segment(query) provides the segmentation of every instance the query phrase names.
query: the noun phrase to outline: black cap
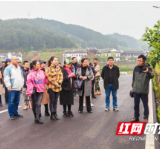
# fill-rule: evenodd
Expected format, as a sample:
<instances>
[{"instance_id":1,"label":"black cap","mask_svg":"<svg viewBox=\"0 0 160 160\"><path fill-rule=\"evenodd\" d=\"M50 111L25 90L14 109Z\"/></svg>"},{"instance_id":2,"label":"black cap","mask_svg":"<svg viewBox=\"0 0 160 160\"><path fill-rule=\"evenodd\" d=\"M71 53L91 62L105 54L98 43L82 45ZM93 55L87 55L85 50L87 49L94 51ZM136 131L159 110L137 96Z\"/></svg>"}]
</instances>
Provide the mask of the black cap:
<instances>
[{"instance_id":1,"label":"black cap","mask_svg":"<svg viewBox=\"0 0 160 160\"><path fill-rule=\"evenodd\" d=\"M42 64L42 63L46 64L46 62L42 60L39 60L39 63Z\"/></svg>"}]
</instances>

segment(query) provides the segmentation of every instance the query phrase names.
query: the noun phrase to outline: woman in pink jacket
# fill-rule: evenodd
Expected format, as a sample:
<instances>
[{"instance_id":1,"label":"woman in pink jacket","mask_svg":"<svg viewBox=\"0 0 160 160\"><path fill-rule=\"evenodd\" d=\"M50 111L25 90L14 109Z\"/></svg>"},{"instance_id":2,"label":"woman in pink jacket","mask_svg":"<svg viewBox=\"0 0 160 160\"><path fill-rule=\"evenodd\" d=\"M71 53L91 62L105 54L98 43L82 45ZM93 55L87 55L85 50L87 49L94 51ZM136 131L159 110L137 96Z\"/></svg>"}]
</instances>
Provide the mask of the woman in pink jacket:
<instances>
[{"instance_id":1,"label":"woman in pink jacket","mask_svg":"<svg viewBox=\"0 0 160 160\"><path fill-rule=\"evenodd\" d=\"M50 82L47 80L46 75L44 71L40 70L40 65L39 61L35 60L30 65L30 72L27 77L27 83L26 81L27 87L27 89L26 94L30 97L32 98L32 107L33 113L35 117L35 123L42 124L44 123L40 120L41 107L41 103L43 95L44 90L45 88L45 84L49 84Z\"/></svg>"}]
</instances>

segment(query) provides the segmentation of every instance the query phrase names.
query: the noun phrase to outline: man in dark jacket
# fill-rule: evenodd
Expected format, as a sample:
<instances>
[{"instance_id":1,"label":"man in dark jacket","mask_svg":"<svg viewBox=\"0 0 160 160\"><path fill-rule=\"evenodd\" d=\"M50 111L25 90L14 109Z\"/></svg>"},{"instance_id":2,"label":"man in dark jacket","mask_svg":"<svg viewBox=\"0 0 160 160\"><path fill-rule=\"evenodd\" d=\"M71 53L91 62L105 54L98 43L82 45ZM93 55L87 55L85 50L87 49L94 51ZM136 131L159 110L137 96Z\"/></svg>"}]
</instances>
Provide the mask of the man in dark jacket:
<instances>
[{"instance_id":1,"label":"man in dark jacket","mask_svg":"<svg viewBox=\"0 0 160 160\"><path fill-rule=\"evenodd\" d=\"M21 68L23 73L24 81L24 85L22 91L23 94L25 107L24 106L23 110L27 110L28 108L28 96L26 95L27 87L26 83L27 81L27 76L29 73L29 65L28 61L24 61L23 64L23 68Z\"/></svg>"},{"instance_id":2,"label":"man in dark jacket","mask_svg":"<svg viewBox=\"0 0 160 160\"><path fill-rule=\"evenodd\" d=\"M76 72L79 67L80 69L80 64L77 63L77 61L76 57L73 57L72 60L72 64L74 68L73 67L73 71L75 74L76 76ZM76 89L74 87L73 91L75 97L76 94ZM75 77L74 79L76 79Z\"/></svg>"},{"instance_id":3,"label":"man in dark jacket","mask_svg":"<svg viewBox=\"0 0 160 160\"><path fill-rule=\"evenodd\" d=\"M119 67L115 66L114 63L114 58L112 57L108 57L108 65L104 66L102 71L101 76L104 81L104 87L106 95L106 107L105 111L109 111L110 109L110 93L112 90L113 102L113 109L114 111L118 111L119 109L118 110L117 99L117 91L119 87L119 83L118 79L120 75L119 71Z\"/></svg>"},{"instance_id":4,"label":"man in dark jacket","mask_svg":"<svg viewBox=\"0 0 160 160\"><path fill-rule=\"evenodd\" d=\"M149 84L150 78L151 80L154 76L152 72L152 70L149 66L149 65L145 63L146 61L146 57L144 55L140 55L138 58L138 64L134 69L133 73L132 88L132 92L134 92L134 117L131 121L131 122L135 122L139 121L139 115L140 117L139 110L139 106L140 100L141 98L144 108L144 122L148 122L149 111L148 102Z\"/></svg>"}]
</instances>

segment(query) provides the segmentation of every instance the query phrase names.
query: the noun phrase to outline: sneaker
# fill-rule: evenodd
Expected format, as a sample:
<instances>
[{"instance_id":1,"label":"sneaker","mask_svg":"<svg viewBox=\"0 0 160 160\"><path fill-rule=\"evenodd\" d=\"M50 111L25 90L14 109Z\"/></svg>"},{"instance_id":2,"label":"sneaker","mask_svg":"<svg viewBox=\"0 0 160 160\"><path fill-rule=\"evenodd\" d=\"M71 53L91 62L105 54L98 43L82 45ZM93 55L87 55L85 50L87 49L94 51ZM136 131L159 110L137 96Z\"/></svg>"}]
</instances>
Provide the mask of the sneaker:
<instances>
[{"instance_id":1,"label":"sneaker","mask_svg":"<svg viewBox=\"0 0 160 160\"><path fill-rule=\"evenodd\" d=\"M13 120L15 119L14 116L10 116L10 119Z\"/></svg>"},{"instance_id":2,"label":"sneaker","mask_svg":"<svg viewBox=\"0 0 160 160\"><path fill-rule=\"evenodd\" d=\"M90 106L91 104L91 107L95 107L94 106L91 102Z\"/></svg>"},{"instance_id":3,"label":"sneaker","mask_svg":"<svg viewBox=\"0 0 160 160\"><path fill-rule=\"evenodd\" d=\"M104 110L108 112L108 111L111 109L107 108Z\"/></svg>"},{"instance_id":4,"label":"sneaker","mask_svg":"<svg viewBox=\"0 0 160 160\"><path fill-rule=\"evenodd\" d=\"M113 108L114 111L119 111L119 109L117 108Z\"/></svg>"},{"instance_id":5,"label":"sneaker","mask_svg":"<svg viewBox=\"0 0 160 160\"><path fill-rule=\"evenodd\" d=\"M73 111L68 111L68 116L70 117L74 117L73 113L71 112Z\"/></svg>"},{"instance_id":6,"label":"sneaker","mask_svg":"<svg viewBox=\"0 0 160 160\"><path fill-rule=\"evenodd\" d=\"M83 113L83 111L78 111L79 113Z\"/></svg>"},{"instance_id":7,"label":"sneaker","mask_svg":"<svg viewBox=\"0 0 160 160\"><path fill-rule=\"evenodd\" d=\"M139 118L134 118L130 121L133 122L139 122Z\"/></svg>"},{"instance_id":8,"label":"sneaker","mask_svg":"<svg viewBox=\"0 0 160 160\"><path fill-rule=\"evenodd\" d=\"M63 114L63 117L68 117L68 115L65 111Z\"/></svg>"},{"instance_id":9,"label":"sneaker","mask_svg":"<svg viewBox=\"0 0 160 160\"><path fill-rule=\"evenodd\" d=\"M101 95L101 91L99 91L98 90L97 95Z\"/></svg>"},{"instance_id":10,"label":"sneaker","mask_svg":"<svg viewBox=\"0 0 160 160\"><path fill-rule=\"evenodd\" d=\"M96 97L94 95L92 98L96 99Z\"/></svg>"},{"instance_id":11,"label":"sneaker","mask_svg":"<svg viewBox=\"0 0 160 160\"><path fill-rule=\"evenodd\" d=\"M14 115L14 117L21 118L23 118L23 115L17 114L18 115Z\"/></svg>"},{"instance_id":12,"label":"sneaker","mask_svg":"<svg viewBox=\"0 0 160 160\"><path fill-rule=\"evenodd\" d=\"M85 107L85 103L83 103L83 107Z\"/></svg>"},{"instance_id":13,"label":"sneaker","mask_svg":"<svg viewBox=\"0 0 160 160\"><path fill-rule=\"evenodd\" d=\"M27 104L23 109L23 110L27 110L28 108Z\"/></svg>"},{"instance_id":14,"label":"sneaker","mask_svg":"<svg viewBox=\"0 0 160 160\"><path fill-rule=\"evenodd\" d=\"M94 91L94 95L97 95L97 91Z\"/></svg>"}]
</instances>

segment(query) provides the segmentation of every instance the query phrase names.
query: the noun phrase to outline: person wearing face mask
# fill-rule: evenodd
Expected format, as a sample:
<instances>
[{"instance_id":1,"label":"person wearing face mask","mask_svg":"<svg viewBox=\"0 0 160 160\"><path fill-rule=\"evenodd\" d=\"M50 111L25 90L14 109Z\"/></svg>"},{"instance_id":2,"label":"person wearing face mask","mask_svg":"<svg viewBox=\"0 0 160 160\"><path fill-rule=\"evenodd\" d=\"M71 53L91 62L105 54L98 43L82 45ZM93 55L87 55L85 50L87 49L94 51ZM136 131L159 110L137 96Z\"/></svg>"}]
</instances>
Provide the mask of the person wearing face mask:
<instances>
[{"instance_id":1,"label":"person wearing face mask","mask_svg":"<svg viewBox=\"0 0 160 160\"><path fill-rule=\"evenodd\" d=\"M86 100L86 105L88 113L92 113L91 102L90 102L91 86L91 81L93 77L93 73L91 68L88 65L88 60L85 58L84 57L81 61L81 67L77 69L76 75L78 79L82 80L83 81L81 89L78 90L79 100L79 113L83 113L83 96L85 96Z\"/></svg>"},{"instance_id":2,"label":"person wearing face mask","mask_svg":"<svg viewBox=\"0 0 160 160\"><path fill-rule=\"evenodd\" d=\"M40 70L40 65L39 61L35 60L30 64L30 72L27 77L27 83L26 81L27 87L27 89L26 94L30 97L32 98L32 108L35 119L35 123L42 124L44 123L40 120L41 107L41 105L44 89L45 91L45 84L49 84L50 83L47 79L46 75L44 71Z\"/></svg>"},{"instance_id":3,"label":"person wearing face mask","mask_svg":"<svg viewBox=\"0 0 160 160\"><path fill-rule=\"evenodd\" d=\"M51 114L50 119L53 120L59 120L57 113L57 104L59 93L62 89L61 84L62 86L63 79L63 75L61 71L61 69L58 65L58 61L56 57L52 56L48 62L48 69L47 67L46 72L47 78L50 83L48 86L48 90L50 101L50 110Z\"/></svg>"},{"instance_id":4,"label":"person wearing face mask","mask_svg":"<svg viewBox=\"0 0 160 160\"><path fill-rule=\"evenodd\" d=\"M73 92L73 87L74 77L76 77L75 73L72 70L72 65L70 61L71 60L66 59L64 62L64 65L62 70L63 76L62 91L61 89L60 96L60 104L63 105L63 117L72 117L74 116L71 110L71 105L75 104L74 103ZM67 105L68 107L68 113L67 110Z\"/></svg>"}]
</instances>

